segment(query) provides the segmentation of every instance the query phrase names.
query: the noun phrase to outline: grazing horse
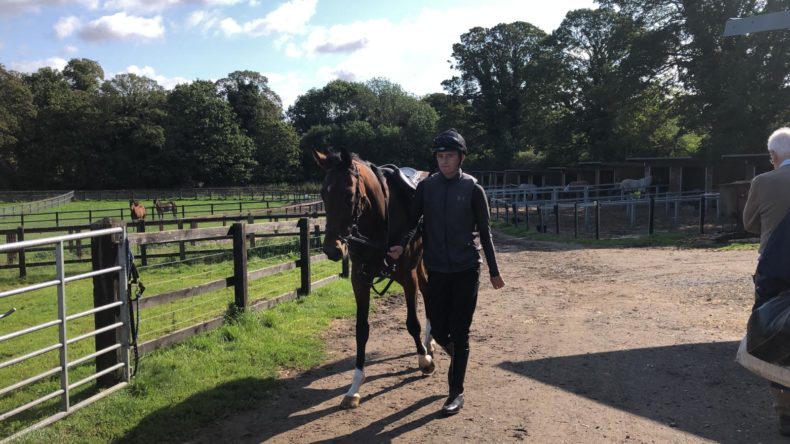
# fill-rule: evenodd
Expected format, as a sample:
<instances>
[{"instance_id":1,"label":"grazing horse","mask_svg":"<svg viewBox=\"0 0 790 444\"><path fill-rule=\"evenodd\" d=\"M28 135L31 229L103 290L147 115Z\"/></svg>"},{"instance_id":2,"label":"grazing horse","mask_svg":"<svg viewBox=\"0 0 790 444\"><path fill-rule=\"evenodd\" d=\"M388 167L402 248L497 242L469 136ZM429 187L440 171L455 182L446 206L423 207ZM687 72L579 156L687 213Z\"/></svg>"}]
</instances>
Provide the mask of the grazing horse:
<instances>
[{"instance_id":1,"label":"grazing horse","mask_svg":"<svg viewBox=\"0 0 790 444\"><path fill-rule=\"evenodd\" d=\"M133 221L144 220L146 215L146 211L145 207L136 200L131 200L129 201L131 217Z\"/></svg>"},{"instance_id":2,"label":"grazing horse","mask_svg":"<svg viewBox=\"0 0 790 444\"><path fill-rule=\"evenodd\" d=\"M623 180L620 184L620 189L623 193L628 194L638 191L642 193L646 191L646 188L650 186L652 182L652 176L648 175L640 179L627 179Z\"/></svg>"},{"instance_id":3,"label":"grazing horse","mask_svg":"<svg viewBox=\"0 0 790 444\"><path fill-rule=\"evenodd\" d=\"M156 211L160 219L164 219L163 218L164 213L168 212L172 212L174 219L177 215L177 205L172 201L164 202L158 199L154 199L153 203L156 209Z\"/></svg>"},{"instance_id":4,"label":"grazing horse","mask_svg":"<svg viewBox=\"0 0 790 444\"><path fill-rule=\"evenodd\" d=\"M357 408L360 401L359 390L364 380L365 351L369 333L368 317L370 302L370 291L376 278L388 275L404 289L407 306L406 328L414 341L420 370L426 375L432 374L436 368L433 359L434 344L430 337L430 322L426 326L425 340L421 340L421 327L416 308L418 287L424 296L427 279L422 260L422 240L420 234L414 235L393 267L389 266L386 254L389 246L403 238L409 230L409 209L415 190L399 180L399 172L394 169L378 168L343 149L340 153L325 154L317 150L313 151L314 160L327 172L320 192L326 211L326 232L322 250L334 262L348 254L352 262L351 279L356 305L356 355L355 370L351 386L341 402L341 408Z\"/></svg>"},{"instance_id":5,"label":"grazing horse","mask_svg":"<svg viewBox=\"0 0 790 444\"><path fill-rule=\"evenodd\" d=\"M536 191L538 187L532 183L522 183L518 185L517 189L525 191L525 195L527 200L536 200Z\"/></svg>"}]
</instances>

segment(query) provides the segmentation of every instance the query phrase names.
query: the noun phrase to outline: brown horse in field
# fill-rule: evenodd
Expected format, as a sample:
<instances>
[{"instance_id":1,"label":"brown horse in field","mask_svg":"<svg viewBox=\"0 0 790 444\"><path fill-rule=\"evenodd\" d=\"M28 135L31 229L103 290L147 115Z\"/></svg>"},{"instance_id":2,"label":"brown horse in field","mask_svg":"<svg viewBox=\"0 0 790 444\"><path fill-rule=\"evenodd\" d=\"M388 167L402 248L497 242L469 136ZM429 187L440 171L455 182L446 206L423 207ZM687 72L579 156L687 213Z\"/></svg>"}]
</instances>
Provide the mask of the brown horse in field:
<instances>
[{"instance_id":1,"label":"brown horse in field","mask_svg":"<svg viewBox=\"0 0 790 444\"><path fill-rule=\"evenodd\" d=\"M415 190L400 179L400 172L396 169L379 168L345 151L327 154L313 150L314 160L327 172L320 192L326 209L326 232L322 249L329 259L337 261L348 254L352 262L351 279L356 305L356 355L355 370L351 386L341 402L342 408L357 408L360 401L359 390L364 380L365 351L369 333L368 317L370 305L370 293L375 278L390 276L403 287L407 305L407 329L414 341L420 369L427 376L435 370L433 359L433 342L430 338L430 322L426 327L425 340L421 340L421 327L416 308L418 286L423 294L427 281L422 261L422 240L419 232L409 241L402 255L394 264L394 270L385 260L389 246L403 238L409 230L409 209Z\"/></svg>"},{"instance_id":2,"label":"brown horse in field","mask_svg":"<svg viewBox=\"0 0 790 444\"><path fill-rule=\"evenodd\" d=\"M131 219L134 221L140 220L144 220L146 215L146 211L145 207L136 200L130 200L129 203L130 207Z\"/></svg>"},{"instance_id":3,"label":"brown horse in field","mask_svg":"<svg viewBox=\"0 0 790 444\"><path fill-rule=\"evenodd\" d=\"M165 212L172 212L174 219L177 215L177 205L172 201L164 202L158 199L154 199L153 203L157 213L160 219L163 219Z\"/></svg>"}]
</instances>

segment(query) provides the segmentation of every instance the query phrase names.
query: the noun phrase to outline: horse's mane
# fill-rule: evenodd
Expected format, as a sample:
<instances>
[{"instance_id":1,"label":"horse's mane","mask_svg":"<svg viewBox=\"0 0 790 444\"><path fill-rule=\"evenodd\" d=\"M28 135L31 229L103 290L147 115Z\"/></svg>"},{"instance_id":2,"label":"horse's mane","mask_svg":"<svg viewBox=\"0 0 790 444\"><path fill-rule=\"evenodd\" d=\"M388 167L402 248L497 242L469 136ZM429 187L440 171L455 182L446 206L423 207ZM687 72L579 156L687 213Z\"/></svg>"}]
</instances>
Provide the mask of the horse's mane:
<instances>
[{"instance_id":1,"label":"horse's mane","mask_svg":"<svg viewBox=\"0 0 790 444\"><path fill-rule=\"evenodd\" d=\"M351 157L352 161L357 161L369 167L374 173L381 184L385 184L387 183L385 179L381 168L371 162L362 159L355 153L349 153ZM341 153L335 152L329 152L326 154L330 165L330 169L336 171L344 171L346 168L342 160ZM385 186L383 190L385 196L389 193Z\"/></svg>"}]
</instances>

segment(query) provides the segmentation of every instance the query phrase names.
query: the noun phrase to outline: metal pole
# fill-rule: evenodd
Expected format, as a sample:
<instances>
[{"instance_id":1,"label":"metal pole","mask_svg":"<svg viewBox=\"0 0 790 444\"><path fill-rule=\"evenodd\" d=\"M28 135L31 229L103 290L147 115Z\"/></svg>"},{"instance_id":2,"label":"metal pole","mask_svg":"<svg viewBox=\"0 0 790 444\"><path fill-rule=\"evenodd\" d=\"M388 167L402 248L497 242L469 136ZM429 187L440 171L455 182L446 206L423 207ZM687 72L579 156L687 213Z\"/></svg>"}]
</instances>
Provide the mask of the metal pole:
<instances>
[{"instance_id":1,"label":"metal pole","mask_svg":"<svg viewBox=\"0 0 790 444\"><path fill-rule=\"evenodd\" d=\"M55 254L56 270L56 279L60 281L57 286L58 308L58 315L60 320L59 327L59 339L61 346L59 350L60 366L61 367L60 378L61 388L63 392L61 399L61 408L64 412L68 412L70 408L69 391L67 341L67 323L66 304L64 255L63 242L61 241L56 244Z\"/></svg>"},{"instance_id":2,"label":"metal pole","mask_svg":"<svg viewBox=\"0 0 790 444\"><path fill-rule=\"evenodd\" d=\"M649 200L648 217L649 220L648 231L649 236L654 234L655 216L655 199L652 195Z\"/></svg>"},{"instance_id":3,"label":"metal pole","mask_svg":"<svg viewBox=\"0 0 790 444\"><path fill-rule=\"evenodd\" d=\"M560 231L559 210L559 205L555 203L554 205L555 223L555 234L559 235Z\"/></svg>"},{"instance_id":4,"label":"metal pole","mask_svg":"<svg viewBox=\"0 0 790 444\"><path fill-rule=\"evenodd\" d=\"M596 215L595 220L595 239L598 240L600 239L600 203L597 199L595 202L595 211Z\"/></svg>"},{"instance_id":5,"label":"metal pole","mask_svg":"<svg viewBox=\"0 0 790 444\"><path fill-rule=\"evenodd\" d=\"M573 218L574 234L574 238L578 238L578 219L577 215L578 209L578 203L574 201L573 212Z\"/></svg>"},{"instance_id":6,"label":"metal pole","mask_svg":"<svg viewBox=\"0 0 790 444\"><path fill-rule=\"evenodd\" d=\"M122 378L124 382L129 382L131 378L130 362L129 358L130 338L130 317L128 295L129 287L128 283L127 266L128 253L127 246L127 232L125 226L121 237L121 242L118 249L118 257L117 262L121 269L119 271L119 297L122 304L119 308L120 310L120 318L124 325L120 328L121 344L121 348L119 351L121 360L124 364L122 371Z\"/></svg>"},{"instance_id":7,"label":"metal pole","mask_svg":"<svg viewBox=\"0 0 790 444\"><path fill-rule=\"evenodd\" d=\"M704 234L705 217L706 209L705 210L706 204L706 199L704 195L702 195L701 197L700 195L699 220L699 234Z\"/></svg>"}]
</instances>

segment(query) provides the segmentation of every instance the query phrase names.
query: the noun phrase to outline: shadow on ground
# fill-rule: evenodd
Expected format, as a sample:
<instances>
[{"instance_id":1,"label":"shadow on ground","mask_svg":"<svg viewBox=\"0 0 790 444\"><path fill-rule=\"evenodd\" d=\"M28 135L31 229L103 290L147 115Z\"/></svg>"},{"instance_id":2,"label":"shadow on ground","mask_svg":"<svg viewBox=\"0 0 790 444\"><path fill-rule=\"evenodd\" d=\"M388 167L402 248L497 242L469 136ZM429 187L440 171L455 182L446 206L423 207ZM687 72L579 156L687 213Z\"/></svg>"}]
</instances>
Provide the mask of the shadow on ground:
<instances>
[{"instance_id":1,"label":"shadow on ground","mask_svg":"<svg viewBox=\"0 0 790 444\"><path fill-rule=\"evenodd\" d=\"M263 442L284 432L322 418L341 409L338 404L347 387L328 389L319 389L312 387L313 383L328 376L345 371L353 367L353 356L305 372L280 383L272 378L261 379L249 378L231 382L197 394L182 402L151 413L117 442L121 443L156 442L212 442ZM390 440L430 421L436 415L430 415L386 432L382 433L387 426L441 397L427 397L416 404L343 437L338 437L331 440L362 442ZM384 388L363 397L363 403L422 378L420 372L415 368L394 372L375 374L375 370L368 370L368 383L380 379L391 379L391 383ZM252 396L256 399L243 407L217 416L209 425L204 419L208 412L217 410L217 405L238 405L238 397ZM333 398L337 398L337 403L331 407L317 411L298 414ZM400 359L414 354L401 355L369 360L368 369L378 363ZM229 421L237 426L227 435L217 425Z\"/></svg>"},{"instance_id":2,"label":"shadow on ground","mask_svg":"<svg viewBox=\"0 0 790 444\"><path fill-rule=\"evenodd\" d=\"M765 442L783 442L778 434L767 382L750 373L734 361L738 342L713 342L598 353L502 363L501 368L618 409L641 416L707 439L724 443Z\"/></svg>"}]
</instances>

